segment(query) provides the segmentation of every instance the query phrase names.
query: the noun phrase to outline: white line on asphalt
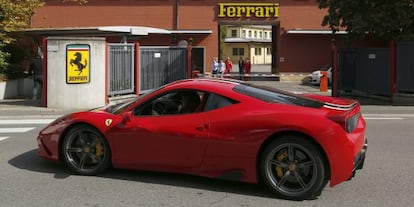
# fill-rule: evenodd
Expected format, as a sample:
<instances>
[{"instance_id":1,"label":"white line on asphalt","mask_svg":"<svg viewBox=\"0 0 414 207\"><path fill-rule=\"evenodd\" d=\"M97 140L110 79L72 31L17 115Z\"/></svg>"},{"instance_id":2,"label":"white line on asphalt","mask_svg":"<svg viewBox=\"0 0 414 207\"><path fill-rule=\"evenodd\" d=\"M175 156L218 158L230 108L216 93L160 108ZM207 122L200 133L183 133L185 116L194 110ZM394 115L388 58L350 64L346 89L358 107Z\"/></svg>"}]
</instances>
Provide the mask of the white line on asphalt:
<instances>
[{"instance_id":1,"label":"white line on asphalt","mask_svg":"<svg viewBox=\"0 0 414 207\"><path fill-rule=\"evenodd\" d=\"M32 127L26 127L24 128L0 128L0 133L22 133L27 132L36 128Z\"/></svg>"},{"instance_id":2,"label":"white line on asphalt","mask_svg":"<svg viewBox=\"0 0 414 207\"><path fill-rule=\"evenodd\" d=\"M414 117L414 114L394 114L396 113L392 114L375 114L363 113L361 114L365 117Z\"/></svg>"},{"instance_id":3,"label":"white line on asphalt","mask_svg":"<svg viewBox=\"0 0 414 207\"><path fill-rule=\"evenodd\" d=\"M0 141L2 141L8 139L10 137L0 137Z\"/></svg>"},{"instance_id":4,"label":"white line on asphalt","mask_svg":"<svg viewBox=\"0 0 414 207\"><path fill-rule=\"evenodd\" d=\"M15 119L11 119L9 120L0 120L0 124L32 124L46 124L50 123L56 119L20 119L22 120Z\"/></svg>"},{"instance_id":5,"label":"white line on asphalt","mask_svg":"<svg viewBox=\"0 0 414 207\"><path fill-rule=\"evenodd\" d=\"M365 120L402 120L405 118L399 117L364 117Z\"/></svg>"}]
</instances>

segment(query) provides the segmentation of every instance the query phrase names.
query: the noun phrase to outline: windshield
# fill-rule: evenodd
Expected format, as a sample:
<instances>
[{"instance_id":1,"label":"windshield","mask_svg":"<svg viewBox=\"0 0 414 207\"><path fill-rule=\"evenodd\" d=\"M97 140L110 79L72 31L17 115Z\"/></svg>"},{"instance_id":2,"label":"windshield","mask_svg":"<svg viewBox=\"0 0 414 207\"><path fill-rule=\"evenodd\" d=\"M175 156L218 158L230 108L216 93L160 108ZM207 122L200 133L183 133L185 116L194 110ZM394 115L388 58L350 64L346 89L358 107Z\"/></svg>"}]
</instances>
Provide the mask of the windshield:
<instances>
[{"instance_id":1,"label":"windshield","mask_svg":"<svg viewBox=\"0 0 414 207\"><path fill-rule=\"evenodd\" d=\"M145 93L140 95L137 97L130 100L125 101L111 105L107 108L106 109L105 111L109 113L115 114L119 114L120 113L126 109L137 101L143 98L152 92L159 89L153 89L155 90L151 90Z\"/></svg>"},{"instance_id":2,"label":"windshield","mask_svg":"<svg viewBox=\"0 0 414 207\"><path fill-rule=\"evenodd\" d=\"M269 87L246 83L242 83L235 86L233 90L239 93L250 96L257 99L268 102L273 103L278 103L294 105L309 107L315 108L319 108L324 105L322 102L312 99L296 94L281 90Z\"/></svg>"}]
</instances>

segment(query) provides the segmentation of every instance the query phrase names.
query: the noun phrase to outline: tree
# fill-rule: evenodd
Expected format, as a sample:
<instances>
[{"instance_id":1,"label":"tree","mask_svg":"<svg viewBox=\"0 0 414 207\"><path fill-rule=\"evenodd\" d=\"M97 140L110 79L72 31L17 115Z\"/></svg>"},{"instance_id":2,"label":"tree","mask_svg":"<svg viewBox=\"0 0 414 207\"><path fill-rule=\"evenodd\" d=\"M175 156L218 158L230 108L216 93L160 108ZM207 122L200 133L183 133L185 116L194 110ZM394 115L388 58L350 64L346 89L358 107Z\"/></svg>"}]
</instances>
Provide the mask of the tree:
<instances>
[{"instance_id":1,"label":"tree","mask_svg":"<svg viewBox=\"0 0 414 207\"><path fill-rule=\"evenodd\" d=\"M4 47L12 43L15 39L10 32L19 30L30 27L31 18L35 11L35 9L42 7L44 4L44 0L0 0L0 73L4 73L4 71L10 71L10 64L8 64L8 59L11 55L4 51ZM76 2L82 4L88 2L85 0L62 0L63 3L68 1L72 2Z\"/></svg>"},{"instance_id":2,"label":"tree","mask_svg":"<svg viewBox=\"0 0 414 207\"><path fill-rule=\"evenodd\" d=\"M329 25L333 32L339 31L339 28L343 28L348 32L348 36L353 39L368 37L373 39L389 41L390 40L408 40L414 38L414 0L340 0L317 0L321 9L327 9L328 13L324 18L322 22L322 26Z\"/></svg>"},{"instance_id":3,"label":"tree","mask_svg":"<svg viewBox=\"0 0 414 207\"><path fill-rule=\"evenodd\" d=\"M219 42L220 40L219 51L220 56L224 56L225 38L226 40L227 34L227 25L220 25L219 27L220 33ZM218 58L221 59L221 57Z\"/></svg>"}]
</instances>

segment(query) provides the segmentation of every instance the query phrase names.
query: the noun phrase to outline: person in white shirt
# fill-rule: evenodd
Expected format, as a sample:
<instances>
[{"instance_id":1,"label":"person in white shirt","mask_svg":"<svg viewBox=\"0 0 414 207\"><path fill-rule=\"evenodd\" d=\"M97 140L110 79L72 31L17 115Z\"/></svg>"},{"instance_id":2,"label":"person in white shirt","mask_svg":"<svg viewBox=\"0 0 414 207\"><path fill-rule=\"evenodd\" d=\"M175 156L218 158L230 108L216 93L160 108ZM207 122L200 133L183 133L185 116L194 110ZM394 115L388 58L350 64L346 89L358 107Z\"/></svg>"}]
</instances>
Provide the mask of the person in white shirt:
<instances>
[{"instance_id":1,"label":"person in white shirt","mask_svg":"<svg viewBox=\"0 0 414 207\"><path fill-rule=\"evenodd\" d=\"M212 77L216 77L216 76L219 72L219 68L220 68L218 60L215 56L213 59L211 71L212 73Z\"/></svg>"}]
</instances>

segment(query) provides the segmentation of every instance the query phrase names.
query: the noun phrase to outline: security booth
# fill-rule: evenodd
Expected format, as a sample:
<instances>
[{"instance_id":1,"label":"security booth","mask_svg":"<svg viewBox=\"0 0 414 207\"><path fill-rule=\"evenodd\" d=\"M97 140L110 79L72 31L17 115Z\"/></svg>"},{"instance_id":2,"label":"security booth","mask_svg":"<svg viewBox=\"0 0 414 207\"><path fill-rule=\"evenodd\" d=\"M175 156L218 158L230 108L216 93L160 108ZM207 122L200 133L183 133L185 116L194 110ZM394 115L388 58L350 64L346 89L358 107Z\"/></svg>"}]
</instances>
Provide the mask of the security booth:
<instances>
[{"instance_id":1,"label":"security booth","mask_svg":"<svg viewBox=\"0 0 414 207\"><path fill-rule=\"evenodd\" d=\"M44 82L43 86L44 96L44 106L52 108L90 108L106 105L105 89L106 85L106 43L105 38L93 37L48 37L46 40L46 50L44 51L46 62L44 69Z\"/></svg>"},{"instance_id":2,"label":"security booth","mask_svg":"<svg viewBox=\"0 0 414 207\"><path fill-rule=\"evenodd\" d=\"M197 32L200 37L211 33L211 31L178 31L172 31L149 27L131 26L106 26L93 28L77 28L72 30L62 29L54 29L50 31L46 29L29 31L33 33L53 34L57 36L50 36L43 39L43 54L44 58L43 71L44 77L42 102L44 107L68 109L85 109L103 106L113 99L135 96L176 80L190 78L192 74L192 45L185 41L181 41L176 45L168 45L165 40L169 40L171 33L184 32ZM147 37L150 33L152 38L159 38L159 44L150 44L142 37ZM142 40L145 45L140 45Z\"/></svg>"}]
</instances>

